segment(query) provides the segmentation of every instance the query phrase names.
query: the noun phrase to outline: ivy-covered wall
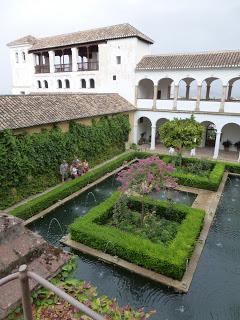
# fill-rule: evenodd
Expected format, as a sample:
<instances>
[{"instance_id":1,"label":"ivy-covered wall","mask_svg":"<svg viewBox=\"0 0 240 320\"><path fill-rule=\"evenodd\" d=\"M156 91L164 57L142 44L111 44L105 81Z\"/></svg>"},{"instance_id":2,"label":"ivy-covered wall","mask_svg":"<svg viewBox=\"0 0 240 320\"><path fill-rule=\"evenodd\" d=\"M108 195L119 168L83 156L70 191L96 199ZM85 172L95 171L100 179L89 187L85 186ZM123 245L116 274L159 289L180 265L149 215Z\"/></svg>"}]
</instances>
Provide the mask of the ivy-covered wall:
<instances>
[{"instance_id":1,"label":"ivy-covered wall","mask_svg":"<svg viewBox=\"0 0 240 320\"><path fill-rule=\"evenodd\" d=\"M92 166L120 153L125 150L125 143L128 139L130 128L128 116L123 114L112 117L104 117L97 121L93 120L91 126L86 126L82 124L71 122L69 127L69 131L65 133L60 130L56 125L51 131L46 130L36 134L14 135L11 130L6 130L0 133L0 209L3 209L19 201L27 196L41 191L60 182L59 170L59 166L64 158L70 163L76 157L87 160Z\"/></svg>"}]
</instances>

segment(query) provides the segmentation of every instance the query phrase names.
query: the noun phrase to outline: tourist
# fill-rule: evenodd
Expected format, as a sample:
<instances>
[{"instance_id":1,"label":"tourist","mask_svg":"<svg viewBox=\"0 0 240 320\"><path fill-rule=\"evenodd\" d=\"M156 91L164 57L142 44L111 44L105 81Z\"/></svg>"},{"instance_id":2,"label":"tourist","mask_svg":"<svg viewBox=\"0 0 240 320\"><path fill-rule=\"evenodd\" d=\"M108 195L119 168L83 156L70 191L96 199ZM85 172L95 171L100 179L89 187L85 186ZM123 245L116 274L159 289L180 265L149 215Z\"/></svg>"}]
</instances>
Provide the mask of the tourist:
<instances>
[{"instance_id":1,"label":"tourist","mask_svg":"<svg viewBox=\"0 0 240 320\"><path fill-rule=\"evenodd\" d=\"M63 162L60 166L60 171L62 182L64 182L68 177L68 170L69 166L67 162L65 161L67 160L63 160Z\"/></svg>"},{"instance_id":2,"label":"tourist","mask_svg":"<svg viewBox=\"0 0 240 320\"><path fill-rule=\"evenodd\" d=\"M77 169L75 165L71 165L70 170L71 174L71 178L74 179L78 177L78 174Z\"/></svg>"},{"instance_id":3,"label":"tourist","mask_svg":"<svg viewBox=\"0 0 240 320\"><path fill-rule=\"evenodd\" d=\"M83 172L84 173L85 173L89 171L89 165L87 161L85 160L87 159L85 159L82 164Z\"/></svg>"}]
</instances>

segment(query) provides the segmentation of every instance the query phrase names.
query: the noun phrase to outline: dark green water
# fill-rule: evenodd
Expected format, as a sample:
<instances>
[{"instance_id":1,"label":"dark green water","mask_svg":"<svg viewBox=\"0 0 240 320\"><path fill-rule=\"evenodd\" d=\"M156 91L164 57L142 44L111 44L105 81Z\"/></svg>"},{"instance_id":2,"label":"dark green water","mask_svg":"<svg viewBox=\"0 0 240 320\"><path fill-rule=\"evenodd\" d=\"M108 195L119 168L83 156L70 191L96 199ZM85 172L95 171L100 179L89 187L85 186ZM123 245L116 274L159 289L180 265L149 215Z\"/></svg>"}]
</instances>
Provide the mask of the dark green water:
<instances>
[{"instance_id":1,"label":"dark green water","mask_svg":"<svg viewBox=\"0 0 240 320\"><path fill-rule=\"evenodd\" d=\"M212 226L189 292L185 294L177 294L163 286L119 268L104 263L85 255L79 255L75 277L82 279L89 280L98 288L98 292L116 298L121 305L129 304L135 307L145 307L146 310L153 309L157 310L157 314L151 319L168 320L236 320L240 319L240 179L236 177L230 177L227 182L215 216L215 220ZM65 232L68 224L78 216L84 214L92 206L109 196L116 186L111 179L97 186L92 192L96 197L96 203L90 193L88 197L89 203L85 207L87 195L83 195L76 200L64 206L32 225L31 229L40 233L51 242L57 242L62 233L56 221L53 221L49 232L47 232L51 219L57 217ZM195 198L185 193L179 193L174 196L181 202L191 204ZM153 197L161 197L165 195L155 195Z\"/></svg>"}]
</instances>

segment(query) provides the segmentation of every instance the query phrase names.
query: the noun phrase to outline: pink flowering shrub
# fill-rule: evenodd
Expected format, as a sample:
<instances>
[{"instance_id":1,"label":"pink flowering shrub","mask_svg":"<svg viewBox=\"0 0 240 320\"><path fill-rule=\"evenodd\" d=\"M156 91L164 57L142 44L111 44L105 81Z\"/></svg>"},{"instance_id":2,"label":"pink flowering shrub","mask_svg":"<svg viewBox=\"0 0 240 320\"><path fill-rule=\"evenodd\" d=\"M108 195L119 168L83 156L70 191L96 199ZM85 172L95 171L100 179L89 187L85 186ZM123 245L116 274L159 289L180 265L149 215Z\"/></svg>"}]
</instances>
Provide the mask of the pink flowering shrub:
<instances>
[{"instance_id":1,"label":"pink flowering shrub","mask_svg":"<svg viewBox=\"0 0 240 320\"><path fill-rule=\"evenodd\" d=\"M177 180L170 175L174 170L174 166L167 164L158 157L156 156L152 156L145 159L141 159L136 162L126 169L123 170L118 173L117 181L118 181L122 184L119 188L120 191L126 194L131 193L136 193L142 196L148 194L154 190L159 191L164 188L173 189L177 187ZM144 204L142 204L142 221L144 218Z\"/></svg>"}]
</instances>

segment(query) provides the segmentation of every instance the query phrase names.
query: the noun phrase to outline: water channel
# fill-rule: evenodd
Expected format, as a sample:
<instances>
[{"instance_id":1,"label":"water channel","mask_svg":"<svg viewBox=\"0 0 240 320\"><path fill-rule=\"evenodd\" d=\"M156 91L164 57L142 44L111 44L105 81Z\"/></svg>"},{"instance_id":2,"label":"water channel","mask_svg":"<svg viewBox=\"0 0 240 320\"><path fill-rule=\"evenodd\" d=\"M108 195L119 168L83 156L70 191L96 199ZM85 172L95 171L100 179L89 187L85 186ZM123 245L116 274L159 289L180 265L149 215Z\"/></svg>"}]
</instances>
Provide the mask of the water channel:
<instances>
[{"instance_id":1,"label":"water channel","mask_svg":"<svg viewBox=\"0 0 240 320\"><path fill-rule=\"evenodd\" d=\"M123 306L129 304L137 308L144 307L146 311L154 309L158 312L150 319L167 320L236 320L240 319L240 190L240 178L235 176L229 176L217 210L215 218L209 234L188 294L178 294L163 286L122 269L99 261L87 255L78 254L77 267L73 275L77 278L87 280L97 287L100 294L105 294L112 298L116 297L119 304ZM115 191L118 185L113 178L109 178L89 191L61 207L29 226L34 231L39 233L50 242L59 246L59 240L67 231L67 226L77 217L83 215L92 207L103 201ZM176 202L191 205L195 198L193 194L182 192L175 192L174 198ZM165 193L153 193L154 198L165 198Z\"/></svg>"}]
</instances>

